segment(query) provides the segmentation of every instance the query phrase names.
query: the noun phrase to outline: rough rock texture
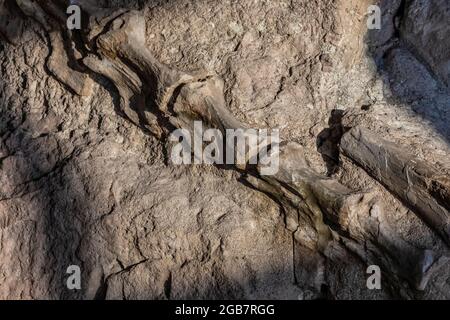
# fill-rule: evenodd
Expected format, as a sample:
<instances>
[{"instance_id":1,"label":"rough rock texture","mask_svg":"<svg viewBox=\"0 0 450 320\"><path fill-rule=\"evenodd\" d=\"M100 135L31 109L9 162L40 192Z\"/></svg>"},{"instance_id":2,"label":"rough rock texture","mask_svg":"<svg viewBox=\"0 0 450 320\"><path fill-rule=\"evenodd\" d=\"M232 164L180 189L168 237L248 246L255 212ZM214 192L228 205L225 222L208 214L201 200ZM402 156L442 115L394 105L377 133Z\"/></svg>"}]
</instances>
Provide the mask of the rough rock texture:
<instances>
[{"instance_id":1,"label":"rough rock texture","mask_svg":"<svg viewBox=\"0 0 450 320\"><path fill-rule=\"evenodd\" d=\"M103 1L101 10L90 1L79 1L90 18L82 34L68 32L58 18L65 1L22 1L0 0L0 65L1 69L0 92L0 298L154 299L201 298L350 299L411 298L450 299L449 249L436 225L423 217L423 207L414 207L394 182L396 177L409 173L394 171L388 175L374 174L373 165L367 166L358 156L358 142L351 145L357 152L346 152L346 145L339 142L360 127L370 129L378 149L390 141L399 147L392 159L406 155L435 170L447 183L450 172L450 93L448 87L448 1L382 1L382 29L367 31L365 14L371 1L351 0L249 1ZM189 127L190 120L199 118L220 129L242 126L281 129L280 172L272 177L262 177L252 168L225 168L210 166L176 166L167 161L168 146L165 136L174 127ZM448 183L426 191L440 205L448 233ZM383 271L381 291L366 288L366 266L377 263ZM67 290L65 268L75 263L82 269L82 290ZM436 50L429 50L429 41L435 42Z\"/></svg>"},{"instance_id":2,"label":"rough rock texture","mask_svg":"<svg viewBox=\"0 0 450 320\"><path fill-rule=\"evenodd\" d=\"M404 5L405 15L400 28L402 37L432 69L438 77L450 85L450 42L441 40L446 38L450 32L450 25L448 22L450 19L450 12L448 9L448 1L444 0L432 0L428 1L410 1Z\"/></svg>"},{"instance_id":3,"label":"rough rock texture","mask_svg":"<svg viewBox=\"0 0 450 320\"><path fill-rule=\"evenodd\" d=\"M441 174L430 165L417 159L403 149L388 141L379 138L368 130L356 126L343 136L340 147L345 155L353 160L378 181L410 207L440 235L446 243L450 245L450 217L448 213L450 205L450 180L445 174Z\"/></svg>"}]
</instances>

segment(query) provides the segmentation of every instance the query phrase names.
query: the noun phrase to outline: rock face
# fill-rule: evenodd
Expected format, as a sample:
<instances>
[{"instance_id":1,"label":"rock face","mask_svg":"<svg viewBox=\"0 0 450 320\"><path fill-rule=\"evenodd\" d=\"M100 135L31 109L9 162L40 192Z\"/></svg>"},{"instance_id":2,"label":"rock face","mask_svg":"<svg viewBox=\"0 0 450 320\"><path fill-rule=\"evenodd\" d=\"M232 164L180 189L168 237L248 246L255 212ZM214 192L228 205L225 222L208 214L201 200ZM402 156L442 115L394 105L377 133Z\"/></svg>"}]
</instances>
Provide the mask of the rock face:
<instances>
[{"instance_id":1,"label":"rock face","mask_svg":"<svg viewBox=\"0 0 450 320\"><path fill-rule=\"evenodd\" d=\"M72 33L65 28L65 1L0 0L0 48L0 298L139 299L225 298L252 299L380 299L395 298L450 299L449 235L450 117L448 16L450 3L438 0L381 1L382 29L367 31L365 15L372 1L317 0L283 1L104 1L102 9L93 1L77 1L83 11L83 30ZM263 176L258 168L248 164L234 168L206 165L179 166L169 162L167 135L175 128L191 129L192 120L202 120L211 128L281 128L280 169L275 176ZM366 285L368 265L378 265L382 271L381 289L371 291ZM81 290L68 289L66 269L73 264L81 269Z\"/></svg>"},{"instance_id":2,"label":"rock face","mask_svg":"<svg viewBox=\"0 0 450 320\"><path fill-rule=\"evenodd\" d=\"M450 12L448 9L448 1L444 0L432 0L430 1L407 1L404 8L405 12L400 29L403 38L422 59L432 68L436 75L445 81L447 85L450 85L450 45L449 41L445 41L450 32L450 26L448 22L450 19Z\"/></svg>"},{"instance_id":3,"label":"rock face","mask_svg":"<svg viewBox=\"0 0 450 320\"><path fill-rule=\"evenodd\" d=\"M450 217L448 213L450 206L450 179L445 175L441 175L436 170L390 142L378 138L371 132L362 128L355 127L343 136L341 143L341 148L346 156L350 158L402 200L416 212L440 234L446 243L450 245Z\"/></svg>"}]
</instances>

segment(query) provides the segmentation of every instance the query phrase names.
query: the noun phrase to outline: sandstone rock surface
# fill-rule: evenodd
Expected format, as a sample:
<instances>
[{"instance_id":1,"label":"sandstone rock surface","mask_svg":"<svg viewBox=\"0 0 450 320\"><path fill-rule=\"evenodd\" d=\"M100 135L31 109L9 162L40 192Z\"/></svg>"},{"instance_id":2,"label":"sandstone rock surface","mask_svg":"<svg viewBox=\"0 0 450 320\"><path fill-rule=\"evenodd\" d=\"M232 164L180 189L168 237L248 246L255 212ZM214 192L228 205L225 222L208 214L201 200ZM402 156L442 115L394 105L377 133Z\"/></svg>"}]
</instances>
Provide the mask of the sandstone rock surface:
<instances>
[{"instance_id":1,"label":"sandstone rock surface","mask_svg":"<svg viewBox=\"0 0 450 320\"><path fill-rule=\"evenodd\" d=\"M382 299L391 298L450 299L448 221L423 219L430 201L440 210L439 217L449 217L450 93L448 87L448 1L432 0L380 1L383 14L382 30L366 30L367 0L227 1L103 1L100 5L91 1L78 1L89 19L82 34L68 33L58 17L66 1L30 1L0 0L0 279L0 298L141 299L221 298L256 299ZM281 129L280 172L266 179L250 166L234 168L206 165L178 166L169 162L167 135L173 128L188 128L192 119L202 119L212 127L222 129L242 126ZM415 202L405 192L405 181L412 173L394 165L414 159L433 168L433 178L415 187L426 195ZM384 271L381 290L368 290L366 268L376 263ZM69 290L66 285L68 265L79 265L82 271L82 290ZM394 153L386 161L366 151L381 148L382 144L397 145L382 150ZM370 131L370 140L358 139L350 133ZM391 170L381 175L380 168Z\"/></svg>"}]
</instances>

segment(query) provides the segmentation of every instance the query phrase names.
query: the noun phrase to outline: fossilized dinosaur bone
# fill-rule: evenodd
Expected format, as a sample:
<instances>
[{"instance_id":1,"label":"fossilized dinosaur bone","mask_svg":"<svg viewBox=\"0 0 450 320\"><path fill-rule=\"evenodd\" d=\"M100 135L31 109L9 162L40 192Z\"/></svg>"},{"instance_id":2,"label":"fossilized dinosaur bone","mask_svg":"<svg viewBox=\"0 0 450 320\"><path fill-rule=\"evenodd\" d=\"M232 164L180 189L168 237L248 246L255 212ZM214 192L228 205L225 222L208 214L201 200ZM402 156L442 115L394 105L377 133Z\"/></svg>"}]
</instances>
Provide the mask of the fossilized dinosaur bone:
<instances>
[{"instance_id":1,"label":"fossilized dinosaur bone","mask_svg":"<svg viewBox=\"0 0 450 320\"><path fill-rule=\"evenodd\" d=\"M419 160L408 152L394 144L378 137L367 129L356 126L344 135L341 142L341 148L344 154L355 162L402 200L440 235L450 247L450 201L450 178L441 174L431 166Z\"/></svg>"},{"instance_id":2,"label":"fossilized dinosaur bone","mask_svg":"<svg viewBox=\"0 0 450 320\"><path fill-rule=\"evenodd\" d=\"M293 231L295 239L304 246L313 251L317 251L332 259L329 250L336 247L336 241L356 254L368 264L380 264L390 273L398 275L407 280L415 289L423 290L432 274L450 259L442 253L415 247L402 239L390 225L386 218L390 213L373 191L355 192L342 185L335 180L319 175L307 165L303 157L303 148L297 144L290 142L280 147L280 169L276 175L256 178L250 176L246 179L257 189L271 195L281 203L286 215L286 224L289 230ZM387 259L381 259L380 250L388 253ZM313 226L314 230L309 230L306 226ZM327 225L325 221L332 222Z\"/></svg>"},{"instance_id":3,"label":"fossilized dinosaur bone","mask_svg":"<svg viewBox=\"0 0 450 320\"><path fill-rule=\"evenodd\" d=\"M247 179L255 188L270 195L280 203L286 215L286 224L300 246L314 253L311 259L313 265L320 267L322 255L334 257L330 252L340 246L356 252L367 264L380 263L394 275L405 278L418 289L423 289L431 274L445 259L438 253L413 247L401 238L389 225L383 217L385 211L373 192L354 192L336 181L318 174L306 164L301 147L293 142L280 146L280 170L275 176L267 177L249 171ZM81 61L91 70L110 79L118 90L120 97L120 110L134 123L149 130L160 137L172 128L185 128L192 131L192 122L197 119L206 122L210 127L222 130L244 128L244 124L237 120L226 107L222 80L209 72L201 71L188 73L171 68L159 62L145 45L145 19L139 11L113 10L96 8L92 1L78 1L84 11L90 14L89 23L82 32L83 44L87 52ZM61 5L66 1L58 1L59 5L21 0L17 0L25 14L32 16L50 32L53 49L49 68L55 76L79 94L87 92L86 85L88 78L81 76L68 78L68 55L61 48L61 37L51 32L67 32L61 24ZM380 259L380 247L388 252L387 258ZM253 157L259 150L251 150L247 158ZM311 285L317 287L317 280ZM333 229L327 221L334 224Z\"/></svg>"}]
</instances>

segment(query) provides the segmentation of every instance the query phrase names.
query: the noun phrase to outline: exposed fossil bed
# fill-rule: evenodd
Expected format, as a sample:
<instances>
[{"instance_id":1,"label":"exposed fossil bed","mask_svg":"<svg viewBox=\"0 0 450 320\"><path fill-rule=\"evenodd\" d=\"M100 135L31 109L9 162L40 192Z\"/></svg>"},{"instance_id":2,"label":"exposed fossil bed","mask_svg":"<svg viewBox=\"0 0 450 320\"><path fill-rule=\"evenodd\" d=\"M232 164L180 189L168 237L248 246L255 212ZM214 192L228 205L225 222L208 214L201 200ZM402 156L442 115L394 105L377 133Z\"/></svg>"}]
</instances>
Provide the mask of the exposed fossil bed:
<instances>
[{"instance_id":1,"label":"exposed fossil bed","mask_svg":"<svg viewBox=\"0 0 450 320\"><path fill-rule=\"evenodd\" d=\"M450 2L446 0L401 0L379 1L382 13L381 30L368 30L366 24L369 0L234 0L98 1L77 1L83 9L83 30L69 33L64 26L66 1L0 0L0 299L185 299L321 299L450 299ZM185 128L194 119L204 120L212 127L281 128L280 171L274 176L260 176L257 168L204 165L178 166L168 161L167 133L174 128ZM66 286L68 265L79 265L82 272L82 290L69 290ZM366 266L376 264L382 269L381 290L368 290Z\"/></svg>"}]
</instances>

